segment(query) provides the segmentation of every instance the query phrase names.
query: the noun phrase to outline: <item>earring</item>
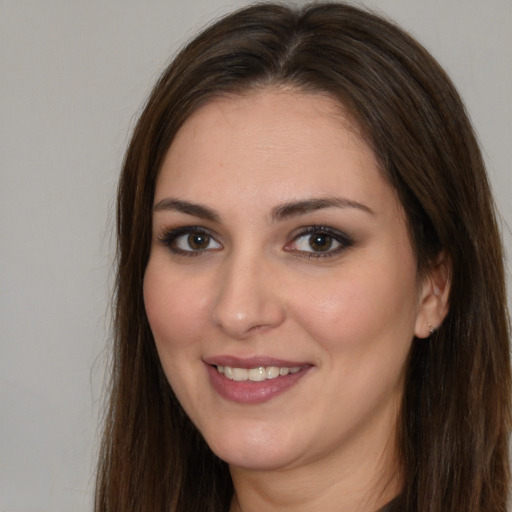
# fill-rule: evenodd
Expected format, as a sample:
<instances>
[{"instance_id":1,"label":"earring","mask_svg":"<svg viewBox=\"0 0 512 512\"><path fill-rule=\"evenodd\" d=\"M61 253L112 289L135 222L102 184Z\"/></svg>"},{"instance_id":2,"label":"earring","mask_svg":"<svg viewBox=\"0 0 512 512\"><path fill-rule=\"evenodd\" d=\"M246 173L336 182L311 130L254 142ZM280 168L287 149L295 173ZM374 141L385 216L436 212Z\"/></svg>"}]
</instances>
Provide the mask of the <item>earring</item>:
<instances>
[{"instance_id":1,"label":"earring","mask_svg":"<svg viewBox=\"0 0 512 512\"><path fill-rule=\"evenodd\" d=\"M433 335L435 331L435 329L430 322L428 322L428 326L430 333L430 335Z\"/></svg>"}]
</instances>

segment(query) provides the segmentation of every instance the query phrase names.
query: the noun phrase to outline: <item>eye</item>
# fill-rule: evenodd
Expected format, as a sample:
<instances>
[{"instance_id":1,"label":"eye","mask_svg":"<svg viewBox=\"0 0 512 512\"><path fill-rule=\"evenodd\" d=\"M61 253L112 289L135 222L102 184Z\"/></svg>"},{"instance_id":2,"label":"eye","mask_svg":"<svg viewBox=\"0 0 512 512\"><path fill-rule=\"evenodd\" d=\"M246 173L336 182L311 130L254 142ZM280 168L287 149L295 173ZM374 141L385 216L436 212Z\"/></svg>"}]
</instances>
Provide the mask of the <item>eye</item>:
<instances>
[{"instance_id":1,"label":"eye","mask_svg":"<svg viewBox=\"0 0 512 512\"><path fill-rule=\"evenodd\" d=\"M220 248L220 244L217 243L209 234L205 233L191 233L187 235L182 235L175 238L174 243L177 248L184 251L201 251L209 249L216 249Z\"/></svg>"},{"instance_id":2,"label":"eye","mask_svg":"<svg viewBox=\"0 0 512 512\"><path fill-rule=\"evenodd\" d=\"M209 233L203 229L198 227L184 227L168 231L160 238L160 242L167 247L173 252L177 254L192 255L197 255L207 251L222 249L222 245Z\"/></svg>"},{"instance_id":3,"label":"eye","mask_svg":"<svg viewBox=\"0 0 512 512\"><path fill-rule=\"evenodd\" d=\"M290 243L285 246L286 251L300 253L305 253L309 257L320 257L331 256L336 254L351 246L352 242L348 236L338 231L331 228L318 226L312 226L299 233Z\"/></svg>"},{"instance_id":4,"label":"eye","mask_svg":"<svg viewBox=\"0 0 512 512\"><path fill-rule=\"evenodd\" d=\"M337 249L341 245L339 241L335 240L330 234L318 232L320 233L317 233L302 235L296 239L294 244L295 246L293 250L305 252L317 252L319 253Z\"/></svg>"}]
</instances>

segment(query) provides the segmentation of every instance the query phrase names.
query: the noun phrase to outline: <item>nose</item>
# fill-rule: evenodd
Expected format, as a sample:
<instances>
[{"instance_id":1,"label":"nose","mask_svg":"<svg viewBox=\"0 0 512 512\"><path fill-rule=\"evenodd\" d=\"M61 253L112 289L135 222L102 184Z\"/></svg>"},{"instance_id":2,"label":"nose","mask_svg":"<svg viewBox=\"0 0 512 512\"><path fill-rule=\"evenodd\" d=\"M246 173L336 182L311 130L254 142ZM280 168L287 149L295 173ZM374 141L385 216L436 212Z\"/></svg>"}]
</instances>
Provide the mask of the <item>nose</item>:
<instances>
[{"instance_id":1,"label":"nose","mask_svg":"<svg viewBox=\"0 0 512 512\"><path fill-rule=\"evenodd\" d=\"M285 320L285 308L280 296L280 291L276 281L277 273L271 264L263 262L262 258L232 254L223 264L223 268L219 277L218 290L212 311L212 321L233 339L245 339L257 333L263 332L279 326Z\"/></svg>"}]
</instances>

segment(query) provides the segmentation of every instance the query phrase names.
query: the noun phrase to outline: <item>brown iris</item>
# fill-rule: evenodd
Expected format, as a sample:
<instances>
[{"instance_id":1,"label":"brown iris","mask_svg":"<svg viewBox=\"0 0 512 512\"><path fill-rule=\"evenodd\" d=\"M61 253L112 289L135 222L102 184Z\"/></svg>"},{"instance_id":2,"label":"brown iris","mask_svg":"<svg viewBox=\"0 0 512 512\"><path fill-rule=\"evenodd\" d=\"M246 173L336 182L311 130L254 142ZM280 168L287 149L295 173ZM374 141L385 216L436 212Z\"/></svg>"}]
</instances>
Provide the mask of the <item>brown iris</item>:
<instances>
[{"instance_id":1,"label":"brown iris","mask_svg":"<svg viewBox=\"0 0 512 512\"><path fill-rule=\"evenodd\" d=\"M309 244L312 249L317 252L323 252L327 251L331 248L333 243L333 239L330 235L323 233L316 233L318 234L311 235L309 240Z\"/></svg>"},{"instance_id":2,"label":"brown iris","mask_svg":"<svg viewBox=\"0 0 512 512\"><path fill-rule=\"evenodd\" d=\"M210 236L206 234L202 233L193 233L188 235L187 242L190 248L197 251L206 249L210 243Z\"/></svg>"}]
</instances>

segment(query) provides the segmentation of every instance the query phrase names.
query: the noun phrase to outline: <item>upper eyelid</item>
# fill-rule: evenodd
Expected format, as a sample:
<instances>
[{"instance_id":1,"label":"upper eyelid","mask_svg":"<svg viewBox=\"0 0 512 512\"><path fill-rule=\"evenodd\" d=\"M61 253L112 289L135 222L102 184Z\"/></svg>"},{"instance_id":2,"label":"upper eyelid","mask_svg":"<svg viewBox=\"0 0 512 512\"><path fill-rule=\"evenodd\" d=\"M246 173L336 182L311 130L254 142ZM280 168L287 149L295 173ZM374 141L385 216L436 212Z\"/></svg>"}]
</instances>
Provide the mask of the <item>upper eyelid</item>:
<instances>
[{"instance_id":1,"label":"upper eyelid","mask_svg":"<svg viewBox=\"0 0 512 512\"><path fill-rule=\"evenodd\" d=\"M336 241L339 245L338 247L324 251L315 251L293 250L288 251L297 255L305 254L310 258L324 257L333 256L348 249L354 245L354 241L352 237L341 231L328 226L313 225L304 228L294 235L291 241L287 245L292 244L304 237L311 236L319 233L328 235Z\"/></svg>"},{"instance_id":2,"label":"upper eyelid","mask_svg":"<svg viewBox=\"0 0 512 512\"><path fill-rule=\"evenodd\" d=\"M212 251L217 251L223 248L223 244L209 230L199 226L185 226L169 229L164 229L163 232L156 236L157 243L162 245L177 256L198 256L204 253L208 253ZM176 241L180 238L192 234L204 234L221 247L209 248L195 250L191 248L190 250L180 248L176 245Z\"/></svg>"},{"instance_id":3,"label":"upper eyelid","mask_svg":"<svg viewBox=\"0 0 512 512\"><path fill-rule=\"evenodd\" d=\"M338 238L345 242L352 241L352 237L343 231L329 226L321 225L310 225L299 228L294 232L292 236L292 241L302 236L318 233L324 233L329 235L336 239Z\"/></svg>"},{"instance_id":4,"label":"upper eyelid","mask_svg":"<svg viewBox=\"0 0 512 512\"><path fill-rule=\"evenodd\" d=\"M184 225L186 226L166 227L161 228L160 232L160 236L167 236L172 235L179 236L183 234L192 233L205 233L211 236L216 238L218 235L212 230L203 226L195 225Z\"/></svg>"},{"instance_id":5,"label":"upper eyelid","mask_svg":"<svg viewBox=\"0 0 512 512\"><path fill-rule=\"evenodd\" d=\"M199 234L203 233L209 236L213 239L218 243L222 245L223 244L219 241L219 237L216 233L209 229L201 226L182 226L184 227L168 228L163 228L160 233L156 234L156 239L162 243L166 243L170 241L173 241L182 236L195 233Z\"/></svg>"},{"instance_id":6,"label":"upper eyelid","mask_svg":"<svg viewBox=\"0 0 512 512\"><path fill-rule=\"evenodd\" d=\"M292 231L289 236L289 241L285 243L285 246L290 244L302 237L319 233L324 233L330 236L340 243L345 247L353 244L353 240L351 236L340 230L329 226L312 224L300 227ZM194 233L204 233L209 236L217 243L223 246L222 237L216 232L208 228L198 225L189 225L187 226L180 226L172 228L164 228L156 237L159 242L168 245L181 236Z\"/></svg>"},{"instance_id":7,"label":"upper eyelid","mask_svg":"<svg viewBox=\"0 0 512 512\"><path fill-rule=\"evenodd\" d=\"M310 224L301 226L292 230L290 236L293 240L299 236L314 233L320 233L324 232L331 235L340 237L350 239L350 236L344 232L336 228L330 226L319 224ZM160 231L163 236L171 234L182 234L189 232L193 233L202 232L206 233L215 238L220 238L220 235L216 231L201 225L182 225L184 226L168 227L162 227L161 230L154 230L156 231Z\"/></svg>"}]
</instances>

